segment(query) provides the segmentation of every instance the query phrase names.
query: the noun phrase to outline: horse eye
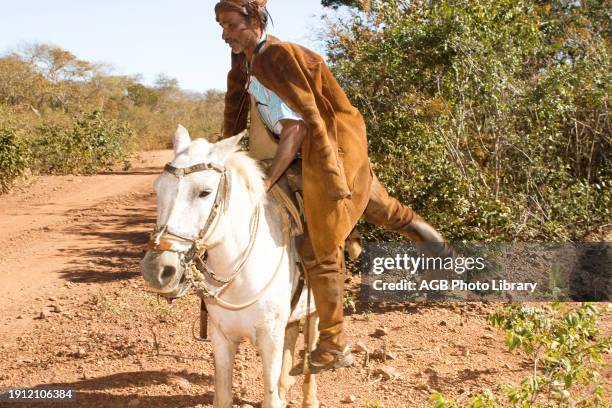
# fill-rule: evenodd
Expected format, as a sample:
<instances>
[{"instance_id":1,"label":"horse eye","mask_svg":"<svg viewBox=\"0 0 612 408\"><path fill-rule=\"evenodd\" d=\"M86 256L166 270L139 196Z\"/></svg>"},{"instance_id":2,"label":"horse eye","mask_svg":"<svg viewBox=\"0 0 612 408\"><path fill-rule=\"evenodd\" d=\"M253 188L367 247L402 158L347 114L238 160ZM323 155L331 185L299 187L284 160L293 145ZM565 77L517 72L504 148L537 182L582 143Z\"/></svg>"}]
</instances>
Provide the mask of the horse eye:
<instances>
[{"instance_id":1,"label":"horse eye","mask_svg":"<svg viewBox=\"0 0 612 408\"><path fill-rule=\"evenodd\" d=\"M211 190L202 190L204 191L200 192L199 196L200 198L204 198L208 196L211 192Z\"/></svg>"}]
</instances>

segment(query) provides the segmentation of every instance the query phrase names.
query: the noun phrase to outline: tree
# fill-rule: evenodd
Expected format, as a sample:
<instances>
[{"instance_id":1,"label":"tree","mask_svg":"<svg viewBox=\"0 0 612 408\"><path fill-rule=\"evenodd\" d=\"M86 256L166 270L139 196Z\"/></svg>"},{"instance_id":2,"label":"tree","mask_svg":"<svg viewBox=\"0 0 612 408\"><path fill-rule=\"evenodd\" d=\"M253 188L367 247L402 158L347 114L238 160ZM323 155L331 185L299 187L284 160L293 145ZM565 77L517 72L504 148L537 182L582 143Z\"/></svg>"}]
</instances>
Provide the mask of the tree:
<instances>
[{"instance_id":1,"label":"tree","mask_svg":"<svg viewBox=\"0 0 612 408\"><path fill-rule=\"evenodd\" d=\"M100 67L95 64L79 59L72 53L57 46L37 43L25 46L18 52L11 55L28 63L50 83L47 93L53 107L66 111L79 111L83 104L83 93L81 89L85 83L100 74Z\"/></svg>"},{"instance_id":2,"label":"tree","mask_svg":"<svg viewBox=\"0 0 612 408\"><path fill-rule=\"evenodd\" d=\"M31 64L15 56L8 56L0 59L0 103L13 106L27 106L40 109L44 95L47 91L50 85L41 74L37 72Z\"/></svg>"},{"instance_id":3,"label":"tree","mask_svg":"<svg viewBox=\"0 0 612 408\"><path fill-rule=\"evenodd\" d=\"M127 87L128 94L127 97L137 106L146 106L150 108L156 105L159 99L158 94L154 90L147 87L142 84L138 83L133 83Z\"/></svg>"},{"instance_id":4,"label":"tree","mask_svg":"<svg viewBox=\"0 0 612 408\"><path fill-rule=\"evenodd\" d=\"M175 91L179 89L179 83L176 78L172 78L163 73L159 73L154 82L154 87L162 91Z\"/></svg>"},{"instance_id":5,"label":"tree","mask_svg":"<svg viewBox=\"0 0 612 408\"><path fill-rule=\"evenodd\" d=\"M80 60L72 53L59 47L47 44L38 43L25 46L20 52L14 54L34 65L41 74L48 80L53 83L58 83L62 81L81 81L89 79L97 73L98 69L97 65L84 60Z\"/></svg>"},{"instance_id":6,"label":"tree","mask_svg":"<svg viewBox=\"0 0 612 408\"><path fill-rule=\"evenodd\" d=\"M538 1L534 0L413 1L388 0L376 2L369 14L354 9L348 17L331 25L328 38L328 58L340 83L366 120L371 154L377 175L396 196L409 203L444 231L448 239L531 239L576 240L603 229L610 217L612 177L609 108L608 96L612 90L612 78L609 55L610 21L604 0L577 2L569 0Z\"/></svg>"}]
</instances>

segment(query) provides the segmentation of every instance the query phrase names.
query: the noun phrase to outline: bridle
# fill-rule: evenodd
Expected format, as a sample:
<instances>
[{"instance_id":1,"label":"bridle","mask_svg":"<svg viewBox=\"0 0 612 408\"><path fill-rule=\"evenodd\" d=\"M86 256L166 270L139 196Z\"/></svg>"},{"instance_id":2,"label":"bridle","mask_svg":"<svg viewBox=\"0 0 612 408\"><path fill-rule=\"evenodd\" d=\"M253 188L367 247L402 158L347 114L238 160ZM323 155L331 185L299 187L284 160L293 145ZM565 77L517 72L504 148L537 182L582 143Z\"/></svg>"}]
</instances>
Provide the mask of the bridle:
<instances>
[{"instance_id":1,"label":"bridle","mask_svg":"<svg viewBox=\"0 0 612 408\"><path fill-rule=\"evenodd\" d=\"M276 270L271 279L258 295L248 302L238 305L230 304L220 298L221 293L229 287L243 270L251 254L257 235L262 203L257 204L251 216L249 228L249 241L232 274L229 278L218 277L207 264L205 260L206 251L214 246L208 241L214 233L219 224L220 217L228 207L231 185L231 176L229 171L224 167L211 163L201 163L189 167L177 168L168 163L164 168L164 172L174 176L180 180L185 176L197 172L212 170L218 172L221 176L212 208L204 227L200 230L196 238L187 238L170 230L167 224L156 227L147 246L148 251L168 251L178 253L179 261L184 271L185 282L187 286L181 291L181 295L187 292L191 287L195 288L197 294L203 299L209 299L214 298L220 306L232 310L239 310L249 306L258 301L271 284L284 260L287 250L284 250ZM174 242L181 244L191 244L187 250L176 249ZM170 214L175 206L173 202Z\"/></svg>"},{"instance_id":2,"label":"bridle","mask_svg":"<svg viewBox=\"0 0 612 408\"><path fill-rule=\"evenodd\" d=\"M210 247L207 241L214 232L218 224L220 214L226 210L229 199L231 177L228 172L224 167L211 163L202 163L183 168L176 168L169 163L164 166L164 172L174 176L180 180L185 176L193 173L211 170L218 172L221 176L217 189L215 199L208 218L204 226L199 232L196 238L186 238L177 233L170 231L167 224L157 226L152 235L147 248L151 250L158 250L176 252L183 255L182 259L186 264L192 261L201 250L205 250ZM187 242L192 244L187 252L175 250L172 241L179 242ZM174 208L175 203L172 203L171 214Z\"/></svg>"}]
</instances>

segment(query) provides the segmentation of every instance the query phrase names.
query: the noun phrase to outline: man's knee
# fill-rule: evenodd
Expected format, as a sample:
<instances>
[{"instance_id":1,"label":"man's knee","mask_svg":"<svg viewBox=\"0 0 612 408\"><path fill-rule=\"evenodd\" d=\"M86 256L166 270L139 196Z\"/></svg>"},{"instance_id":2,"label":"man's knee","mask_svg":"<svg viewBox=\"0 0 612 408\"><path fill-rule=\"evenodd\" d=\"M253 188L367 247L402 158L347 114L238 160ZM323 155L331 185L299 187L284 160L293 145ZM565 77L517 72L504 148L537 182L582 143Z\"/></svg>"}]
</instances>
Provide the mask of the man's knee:
<instances>
[{"instance_id":1,"label":"man's knee","mask_svg":"<svg viewBox=\"0 0 612 408\"><path fill-rule=\"evenodd\" d=\"M369 199L364 215L365 220L370 223L381 226L393 231L397 231L405 228L415 219L419 220L420 218L411 208L403 204L393 197L390 196L375 176L372 184Z\"/></svg>"}]
</instances>

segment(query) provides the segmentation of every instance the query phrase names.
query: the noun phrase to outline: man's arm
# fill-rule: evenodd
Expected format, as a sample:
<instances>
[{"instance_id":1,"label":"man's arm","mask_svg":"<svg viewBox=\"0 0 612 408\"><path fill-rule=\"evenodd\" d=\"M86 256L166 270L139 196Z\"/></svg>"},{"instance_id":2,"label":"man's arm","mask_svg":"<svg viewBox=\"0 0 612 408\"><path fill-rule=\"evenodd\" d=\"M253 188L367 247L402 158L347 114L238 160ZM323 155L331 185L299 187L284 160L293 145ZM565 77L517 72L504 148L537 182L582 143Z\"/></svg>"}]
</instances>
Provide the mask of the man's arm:
<instances>
[{"instance_id":1,"label":"man's arm","mask_svg":"<svg viewBox=\"0 0 612 408\"><path fill-rule=\"evenodd\" d=\"M282 131L280 135L280 139L277 152L267 172L265 183L266 192L273 186L287 169L296 156L300 149L306 133L306 128L305 123L301 120L284 119L279 121L282 125Z\"/></svg>"},{"instance_id":2,"label":"man's arm","mask_svg":"<svg viewBox=\"0 0 612 408\"><path fill-rule=\"evenodd\" d=\"M308 138L304 140L304 146L308 156L303 158L311 165L316 165L321 176L320 182L324 185L329 198L333 200L341 200L351 196L343 166L339 156L337 142L337 131L332 122L326 123L324 117L329 119L333 112L321 112L318 108L329 109L331 102L325 103L326 97L321 93L325 82L337 94L344 107L348 109L350 103L324 63L321 57L313 53L309 53L297 46L288 43L270 44L266 52L266 58L255 58L253 65L253 71L263 85L277 95L291 109L301 115L308 129ZM312 60L309 64L305 59Z\"/></svg>"},{"instance_id":3,"label":"man's arm","mask_svg":"<svg viewBox=\"0 0 612 408\"><path fill-rule=\"evenodd\" d=\"M247 76L244 67L244 56L241 54L232 54L232 66L227 78L227 91L225 96L224 115L224 125L223 132L225 137L233 136L246 128L248 115L248 96L246 93L245 87L247 80Z\"/></svg>"}]
</instances>

